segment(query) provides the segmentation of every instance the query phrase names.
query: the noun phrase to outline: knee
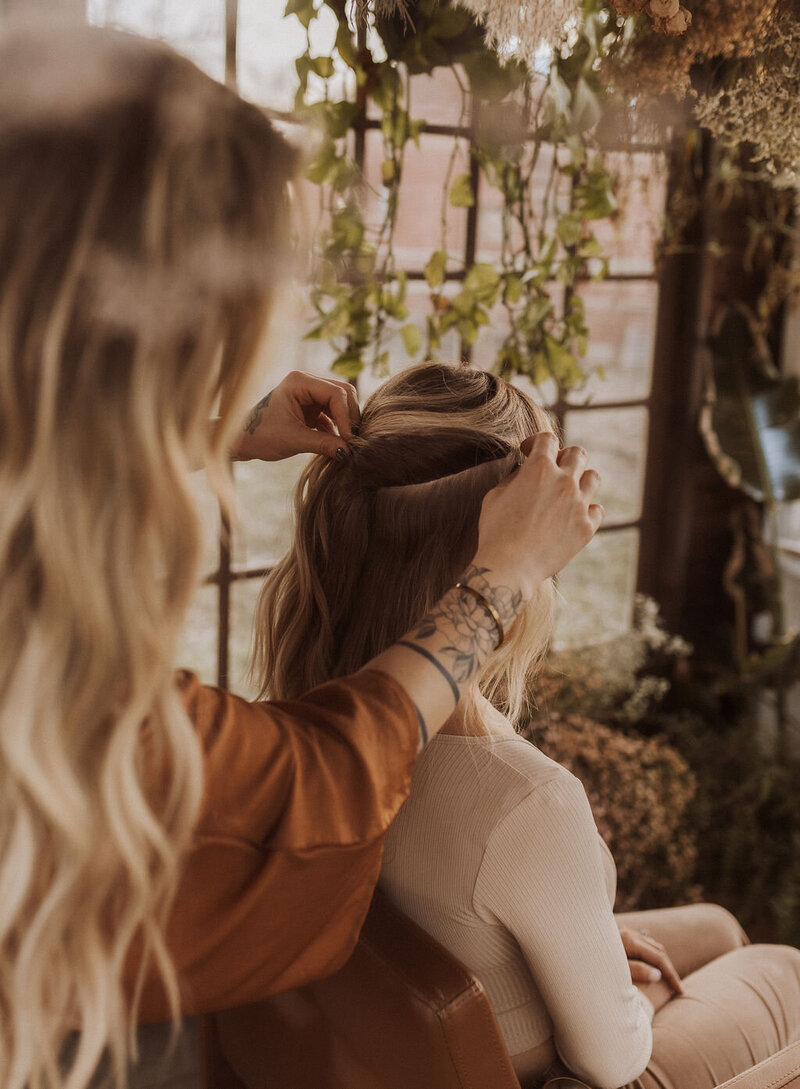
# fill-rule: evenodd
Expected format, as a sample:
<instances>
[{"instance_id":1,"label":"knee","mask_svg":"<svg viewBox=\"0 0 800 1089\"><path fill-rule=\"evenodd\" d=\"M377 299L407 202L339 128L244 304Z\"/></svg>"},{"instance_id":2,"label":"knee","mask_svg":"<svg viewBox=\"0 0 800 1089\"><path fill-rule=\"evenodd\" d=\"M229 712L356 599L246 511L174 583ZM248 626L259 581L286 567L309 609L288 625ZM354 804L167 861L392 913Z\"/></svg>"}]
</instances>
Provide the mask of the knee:
<instances>
[{"instance_id":1,"label":"knee","mask_svg":"<svg viewBox=\"0 0 800 1089\"><path fill-rule=\"evenodd\" d=\"M717 948L730 950L749 945L749 938L734 915L721 905L713 903L701 903L693 906L702 918L704 929L715 938L714 944Z\"/></svg>"}]
</instances>

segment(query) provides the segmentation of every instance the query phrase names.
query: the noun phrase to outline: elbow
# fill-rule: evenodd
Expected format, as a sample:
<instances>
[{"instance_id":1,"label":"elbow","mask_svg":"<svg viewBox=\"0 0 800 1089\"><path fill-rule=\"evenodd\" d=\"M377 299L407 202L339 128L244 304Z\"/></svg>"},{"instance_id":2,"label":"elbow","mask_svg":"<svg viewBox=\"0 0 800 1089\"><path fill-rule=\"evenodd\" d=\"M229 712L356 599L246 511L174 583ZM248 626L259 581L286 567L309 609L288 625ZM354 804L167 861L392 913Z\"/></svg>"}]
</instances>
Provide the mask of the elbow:
<instances>
[{"instance_id":1,"label":"elbow","mask_svg":"<svg viewBox=\"0 0 800 1089\"><path fill-rule=\"evenodd\" d=\"M575 1075L598 1089L617 1089L633 1081L643 1073L651 1056L652 1046L652 1033L649 1023L629 1041L607 1041L596 1046L591 1054L571 1055L562 1054L561 1058Z\"/></svg>"}]
</instances>

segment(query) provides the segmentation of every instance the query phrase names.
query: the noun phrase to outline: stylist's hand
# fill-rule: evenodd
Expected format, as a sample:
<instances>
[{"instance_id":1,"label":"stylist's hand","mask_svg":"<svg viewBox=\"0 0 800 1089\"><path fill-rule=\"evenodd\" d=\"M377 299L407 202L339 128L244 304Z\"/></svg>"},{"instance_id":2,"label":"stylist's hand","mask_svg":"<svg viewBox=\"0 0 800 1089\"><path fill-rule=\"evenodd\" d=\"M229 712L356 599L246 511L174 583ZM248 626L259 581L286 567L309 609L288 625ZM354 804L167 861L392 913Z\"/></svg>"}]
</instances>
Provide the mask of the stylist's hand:
<instances>
[{"instance_id":1,"label":"stylist's hand","mask_svg":"<svg viewBox=\"0 0 800 1089\"><path fill-rule=\"evenodd\" d=\"M620 934L630 967L632 981L636 984L657 982L662 979L674 991L679 994L683 991L680 978L663 945L640 931L620 927Z\"/></svg>"},{"instance_id":2,"label":"stylist's hand","mask_svg":"<svg viewBox=\"0 0 800 1089\"><path fill-rule=\"evenodd\" d=\"M493 581L500 581L522 594L522 599L528 601L539 584L562 569L593 537L603 519L604 511L594 500L600 485L599 473L587 467L587 452L576 445L559 450L557 436L543 431L526 440L521 447L526 459L516 472L486 495L480 516L478 549L472 562L476 567L491 569Z\"/></svg>"},{"instance_id":3,"label":"stylist's hand","mask_svg":"<svg viewBox=\"0 0 800 1089\"><path fill-rule=\"evenodd\" d=\"M347 454L347 440L352 437L352 426L361 419L353 386L346 382L320 378L292 370L281 383L254 406L244 424L242 432L230 455L238 460L256 459L266 461L276 461L301 453L322 453L331 458Z\"/></svg>"}]
</instances>

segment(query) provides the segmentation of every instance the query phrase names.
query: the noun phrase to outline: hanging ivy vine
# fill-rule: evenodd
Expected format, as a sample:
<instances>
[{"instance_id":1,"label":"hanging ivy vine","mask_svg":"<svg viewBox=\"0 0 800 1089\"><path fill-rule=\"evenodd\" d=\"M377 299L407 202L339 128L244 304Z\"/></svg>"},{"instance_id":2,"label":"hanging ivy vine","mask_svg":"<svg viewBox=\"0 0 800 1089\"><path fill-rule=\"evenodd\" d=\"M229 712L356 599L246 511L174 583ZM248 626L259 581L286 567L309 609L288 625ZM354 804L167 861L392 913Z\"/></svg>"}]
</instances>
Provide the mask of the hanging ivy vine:
<instances>
[{"instance_id":1,"label":"hanging ivy vine","mask_svg":"<svg viewBox=\"0 0 800 1089\"><path fill-rule=\"evenodd\" d=\"M399 19L381 19L359 40L349 23L345 0L288 0L286 15L298 18L307 31L307 48L296 62L299 84L294 109L318 129L318 144L305 174L319 189L321 221L315 248L312 299L316 317L307 337L328 341L334 349L333 371L355 379L367 365L384 373L388 367L390 338L400 333L409 359L436 356L449 332L459 335L462 355L472 348L482 327L501 318L505 333L493 364L503 375L524 374L538 384L552 378L559 397L585 382L588 374L584 361L589 330L578 283L607 274L608 263L594 230L597 224L616 215L613 180L592 135L605 103L597 72L607 39L616 35L616 23L596 0L587 2L581 27L542 75L532 75L519 62L502 63L470 13L443 0L418 0L413 6L413 31ZM461 89L463 135L455 135L449 168L442 180L441 236L423 266L431 307L424 327L409 319L407 274L397 266L394 244L406 152L410 143L419 144L427 122L410 108L413 77L445 65L454 72ZM495 262L475 261L468 267L446 248L448 216L476 202L475 180L500 194L502 237L499 256ZM382 142L380 178L380 223L367 223L364 210L367 182L355 161L355 135L368 115L377 119ZM325 7L335 14L337 26L334 55L313 55L310 28ZM459 151L470 155L470 170L456 173Z\"/></svg>"}]
</instances>

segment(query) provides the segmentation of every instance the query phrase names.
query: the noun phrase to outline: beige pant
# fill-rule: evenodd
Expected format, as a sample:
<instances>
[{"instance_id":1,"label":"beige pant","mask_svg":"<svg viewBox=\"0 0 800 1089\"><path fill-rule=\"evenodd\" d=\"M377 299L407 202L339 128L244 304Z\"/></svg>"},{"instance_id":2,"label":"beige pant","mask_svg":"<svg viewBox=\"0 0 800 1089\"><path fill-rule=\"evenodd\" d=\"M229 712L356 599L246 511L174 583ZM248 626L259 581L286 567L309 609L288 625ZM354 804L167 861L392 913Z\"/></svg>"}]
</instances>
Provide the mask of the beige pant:
<instances>
[{"instance_id":1,"label":"beige pant","mask_svg":"<svg viewBox=\"0 0 800 1089\"><path fill-rule=\"evenodd\" d=\"M789 1044L800 1040L800 949L776 945L752 945L732 915L718 905L702 904L618 915L619 924L646 931L664 945L684 983L684 995L673 997L656 1012L653 1024L653 1052L646 1070L629 1089L711 1089L763 1060Z\"/></svg>"}]
</instances>

